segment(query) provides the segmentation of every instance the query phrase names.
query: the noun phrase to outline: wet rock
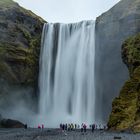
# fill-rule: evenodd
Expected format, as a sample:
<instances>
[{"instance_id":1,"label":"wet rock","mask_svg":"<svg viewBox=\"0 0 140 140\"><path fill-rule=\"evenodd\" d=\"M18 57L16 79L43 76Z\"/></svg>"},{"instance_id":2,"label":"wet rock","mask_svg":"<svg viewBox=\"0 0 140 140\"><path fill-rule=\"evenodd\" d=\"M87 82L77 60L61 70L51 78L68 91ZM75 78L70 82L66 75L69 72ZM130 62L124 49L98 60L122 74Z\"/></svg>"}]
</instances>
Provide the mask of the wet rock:
<instances>
[{"instance_id":1,"label":"wet rock","mask_svg":"<svg viewBox=\"0 0 140 140\"><path fill-rule=\"evenodd\" d=\"M131 37L124 42L122 46L122 57L124 62L127 66L129 71L130 77L131 78L127 81L125 83L120 93L119 97L115 98L112 104L112 111L109 119L108 126L110 129L119 130L127 130L129 129L136 133L139 132L140 132L140 34L134 35L136 36Z\"/></svg>"},{"instance_id":2,"label":"wet rock","mask_svg":"<svg viewBox=\"0 0 140 140\"><path fill-rule=\"evenodd\" d=\"M10 119L5 119L1 120L1 126L4 128L25 128L25 125L19 121Z\"/></svg>"},{"instance_id":3,"label":"wet rock","mask_svg":"<svg viewBox=\"0 0 140 140\"><path fill-rule=\"evenodd\" d=\"M96 52L95 56L96 62L95 66L96 80L97 85L96 86L96 91L97 95L96 96L97 106L96 117L101 120L106 121L108 120L108 117L110 113L112 101L114 97L118 96L122 87L129 76L128 70L125 64L123 63L121 53L122 49L121 48L122 44L127 38L136 34L140 32L140 0L121 0L121 1L108 11L104 13L100 16L97 18L96 25Z\"/></svg>"},{"instance_id":4,"label":"wet rock","mask_svg":"<svg viewBox=\"0 0 140 140\"><path fill-rule=\"evenodd\" d=\"M30 103L34 98L32 97L36 97L37 93L38 76L39 66L39 62L40 44L43 25L45 21L30 11L23 8L18 5L18 4L11 0L1 0L0 3L0 111L3 109L7 108L7 106L13 106L14 103L15 105L15 99L17 103L19 101L14 98L17 97L17 98L21 97L28 103L26 96L32 96Z\"/></svg>"}]
</instances>

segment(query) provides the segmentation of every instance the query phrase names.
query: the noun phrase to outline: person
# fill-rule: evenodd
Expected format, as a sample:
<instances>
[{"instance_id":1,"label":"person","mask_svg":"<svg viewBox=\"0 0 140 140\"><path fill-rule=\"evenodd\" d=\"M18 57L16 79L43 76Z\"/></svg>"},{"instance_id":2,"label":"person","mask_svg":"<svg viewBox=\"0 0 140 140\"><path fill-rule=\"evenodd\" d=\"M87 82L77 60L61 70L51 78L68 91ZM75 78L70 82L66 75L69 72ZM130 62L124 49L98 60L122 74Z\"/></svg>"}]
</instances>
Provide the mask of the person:
<instances>
[{"instance_id":1,"label":"person","mask_svg":"<svg viewBox=\"0 0 140 140\"><path fill-rule=\"evenodd\" d=\"M87 128L86 124L85 123L83 126L84 130L85 133Z\"/></svg>"},{"instance_id":2,"label":"person","mask_svg":"<svg viewBox=\"0 0 140 140\"><path fill-rule=\"evenodd\" d=\"M92 125L88 125L90 126L88 127L92 129Z\"/></svg>"},{"instance_id":3,"label":"person","mask_svg":"<svg viewBox=\"0 0 140 140\"><path fill-rule=\"evenodd\" d=\"M68 125L68 131L72 130L71 129L71 125L69 123Z\"/></svg>"},{"instance_id":4,"label":"person","mask_svg":"<svg viewBox=\"0 0 140 140\"><path fill-rule=\"evenodd\" d=\"M68 126L69 125L65 124L65 130L67 131Z\"/></svg>"},{"instance_id":5,"label":"person","mask_svg":"<svg viewBox=\"0 0 140 140\"><path fill-rule=\"evenodd\" d=\"M42 124L42 129L44 129L44 124Z\"/></svg>"},{"instance_id":6,"label":"person","mask_svg":"<svg viewBox=\"0 0 140 140\"><path fill-rule=\"evenodd\" d=\"M77 128L77 124L75 124L75 131Z\"/></svg>"},{"instance_id":7,"label":"person","mask_svg":"<svg viewBox=\"0 0 140 140\"><path fill-rule=\"evenodd\" d=\"M74 126L72 122L71 124L71 130L75 129L74 128Z\"/></svg>"},{"instance_id":8,"label":"person","mask_svg":"<svg viewBox=\"0 0 140 140\"><path fill-rule=\"evenodd\" d=\"M38 129L41 129L41 127L42 126L38 125Z\"/></svg>"},{"instance_id":9,"label":"person","mask_svg":"<svg viewBox=\"0 0 140 140\"><path fill-rule=\"evenodd\" d=\"M62 129L62 124L60 124L60 129Z\"/></svg>"},{"instance_id":10,"label":"person","mask_svg":"<svg viewBox=\"0 0 140 140\"><path fill-rule=\"evenodd\" d=\"M63 123L62 125L62 129L64 132L65 128L65 125Z\"/></svg>"},{"instance_id":11,"label":"person","mask_svg":"<svg viewBox=\"0 0 140 140\"><path fill-rule=\"evenodd\" d=\"M27 129L27 124L26 125L25 123L24 128Z\"/></svg>"},{"instance_id":12,"label":"person","mask_svg":"<svg viewBox=\"0 0 140 140\"><path fill-rule=\"evenodd\" d=\"M95 124L92 124L91 128L92 126L92 132L94 132L95 126Z\"/></svg>"},{"instance_id":13,"label":"person","mask_svg":"<svg viewBox=\"0 0 140 140\"><path fill-rule=\"evenodd\" d=\"M81 128L81 132L83 132L83 124L82 122Z\"/></svg>"},{"instance_id":14,"label":"person","mask_svg":"<svg viewBox=\"0 0 140 140\"><path fill-rule=\"evenodd\" d=\"M78 126L78 129L80 129L80 125L78 124L77 128Z\"/></svg>"}]
</instances>

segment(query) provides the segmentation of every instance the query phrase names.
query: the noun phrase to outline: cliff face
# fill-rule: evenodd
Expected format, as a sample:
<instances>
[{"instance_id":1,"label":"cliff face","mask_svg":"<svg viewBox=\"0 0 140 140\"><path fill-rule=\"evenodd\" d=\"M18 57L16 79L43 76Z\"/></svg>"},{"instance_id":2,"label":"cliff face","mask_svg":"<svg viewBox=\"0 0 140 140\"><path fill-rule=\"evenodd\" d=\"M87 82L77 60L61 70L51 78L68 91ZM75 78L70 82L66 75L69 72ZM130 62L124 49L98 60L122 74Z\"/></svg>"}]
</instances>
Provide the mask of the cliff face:
<instances>
[{"instance_id":1,"label":"cliff face","mask_svg":"<svg viewBox=\"0 0 140 140\"><path fill-rule=\"evenodd\" d=\"M140 32L140 1L138 0L122 0L116 5L111 9L97 18L96 23L96 55L95 59L96 59L95 65L96 81L96 92L97 96L96 97L97 105L96 116L98 119L107 121L111 109L112 99L117 96L120 92L120 90L124 83L128 78L128 72L127 68L122 61L121 56L121 46L124 40L128 38L129 36L134 35L139 32ZM102 116L102 118L99 117Z\"/></svg>"},{"instance_id":2,"label":"cliff face","mask_svg":"<svg viewBox=\"0 0 140 140\"><path fill-rule=\"evenodd\" d=\"M34 14L30 11L26 10L11 0L0 0L0 98L0 105L3 105L3 101L10 105L10 101L12 100L12 96L18 95L18 98L23 92L23 96L26 94L35 95L35 90L37 87L38 70L40 43L42 30L44 21L39 17Z\"/></svg>"},{"instance_id":3,"label":"cliff face","mask_svg":"<svg viewBox=\"0 0 140 140\"><path fill-rule=\"evenodd\" d=\"M122 57L124 62L127 66L129 70L130 75L130 79L125 83L120 93L119 97L115 98L112 105L112 112L110 116L109 122L108 124L109 128L117 130L124 130L129 128L133 130L135 132L140 132L140 34L130 38L123 43L122 50Z\"/></svg>"}]
</instances>

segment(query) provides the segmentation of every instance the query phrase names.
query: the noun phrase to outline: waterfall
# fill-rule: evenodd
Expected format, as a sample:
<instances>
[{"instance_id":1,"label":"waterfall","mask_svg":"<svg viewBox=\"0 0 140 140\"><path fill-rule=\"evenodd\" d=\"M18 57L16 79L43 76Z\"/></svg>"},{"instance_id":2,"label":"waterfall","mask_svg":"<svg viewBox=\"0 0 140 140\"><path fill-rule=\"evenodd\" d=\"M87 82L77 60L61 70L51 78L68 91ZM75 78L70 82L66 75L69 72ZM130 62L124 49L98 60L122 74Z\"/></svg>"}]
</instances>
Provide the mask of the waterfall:
<instances>
[{"instance_id":1,"label":"waterfall","mask_svg":"<svg viewBox=\"0 0 140 140\"><path fill-rule=\"evenodd\" d=\"M60 123L75 123L80 124L84 122L88 124L94 123L95 119L95 87L94 80L95 42L95 21L81 21L83 22L69 24L53 23L46 23L43 28L41 48L40 58L39 87L40 94L39 105L40 121L45 124L49 127L58 127Z\"/></svg>"}]
</instances>

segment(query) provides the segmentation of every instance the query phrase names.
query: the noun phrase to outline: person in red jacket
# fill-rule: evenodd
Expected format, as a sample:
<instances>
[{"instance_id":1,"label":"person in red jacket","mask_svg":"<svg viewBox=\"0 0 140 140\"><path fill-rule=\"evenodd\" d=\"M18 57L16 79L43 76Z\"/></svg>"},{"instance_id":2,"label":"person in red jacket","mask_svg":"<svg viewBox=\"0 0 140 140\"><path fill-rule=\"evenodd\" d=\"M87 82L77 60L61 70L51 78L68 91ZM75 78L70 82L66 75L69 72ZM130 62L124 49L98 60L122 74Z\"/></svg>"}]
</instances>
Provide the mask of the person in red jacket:
<instances>
[{"instance_id":1,"label":"person in red jacket","mask_svg":"<svg viewBox=\"0 0 140 140\"><path fill-rule=\"evenodd\" d=\"M41 127L42 126L38 125L38 129L41 129Z\"/></svg>"}]
</instances>

